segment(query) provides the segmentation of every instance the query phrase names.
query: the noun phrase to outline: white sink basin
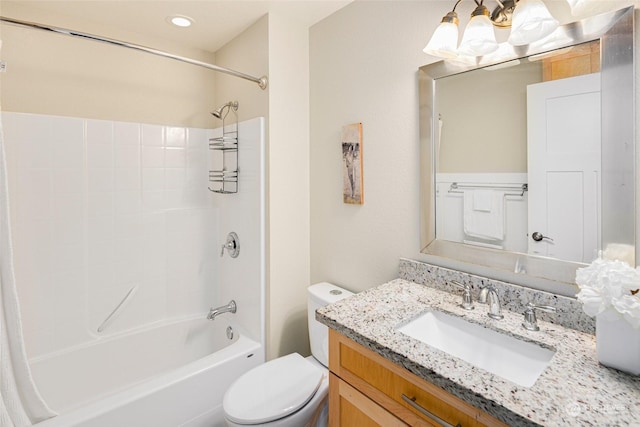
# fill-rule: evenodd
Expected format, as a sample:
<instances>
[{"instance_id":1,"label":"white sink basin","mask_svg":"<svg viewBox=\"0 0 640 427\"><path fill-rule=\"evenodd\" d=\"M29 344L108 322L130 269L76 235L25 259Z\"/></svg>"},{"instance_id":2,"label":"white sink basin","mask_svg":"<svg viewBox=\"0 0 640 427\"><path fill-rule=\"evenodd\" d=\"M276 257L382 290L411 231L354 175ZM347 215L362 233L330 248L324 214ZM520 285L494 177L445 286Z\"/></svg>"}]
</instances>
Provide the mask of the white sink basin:
<instances>
[{"instance_id":1,"label":"white sink basin","mask_svg":"<svg viewBox=\"0 0 640 427\"><path fill-rule=\"evenodd\" d=\"M555 352L532 343L521 340L495 331L474 323L468 322L461 318L433 310L429 310L407 323L397 327L398 331L458 358L510 381L525 387L531 387L550 362Z\"/></svg>"}]
</instances>

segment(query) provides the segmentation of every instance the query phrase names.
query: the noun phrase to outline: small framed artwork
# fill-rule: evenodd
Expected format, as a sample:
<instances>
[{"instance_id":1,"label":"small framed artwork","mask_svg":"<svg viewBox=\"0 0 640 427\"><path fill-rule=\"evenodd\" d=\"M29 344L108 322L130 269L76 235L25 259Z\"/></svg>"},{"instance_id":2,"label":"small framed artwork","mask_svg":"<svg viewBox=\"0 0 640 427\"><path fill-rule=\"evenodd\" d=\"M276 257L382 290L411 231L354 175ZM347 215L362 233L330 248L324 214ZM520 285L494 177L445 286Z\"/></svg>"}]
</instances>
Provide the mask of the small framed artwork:
<instances>
[{"instance_id":1,"label":"small framed artwork","mask_svg":"<svg viewBox=\"0 0 640 427\"><path fill-rule=\"evenodd\" d=\"M343 126L342 131L342 139L343 179L343 202L349 204L364 204L363 181L363 162L362 127L362 123L355 123Z\"/></svg>"}]
</instances>

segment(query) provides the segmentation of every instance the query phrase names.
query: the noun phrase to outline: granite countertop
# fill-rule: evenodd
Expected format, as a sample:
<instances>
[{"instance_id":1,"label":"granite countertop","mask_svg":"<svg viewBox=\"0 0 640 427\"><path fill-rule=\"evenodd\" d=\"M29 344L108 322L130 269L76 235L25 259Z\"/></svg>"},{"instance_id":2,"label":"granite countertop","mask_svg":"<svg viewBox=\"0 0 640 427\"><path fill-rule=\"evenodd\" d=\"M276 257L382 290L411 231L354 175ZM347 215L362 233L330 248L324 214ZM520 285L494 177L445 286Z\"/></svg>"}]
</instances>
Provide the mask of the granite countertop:
<instances>
[{"instance_id":1,"label":"granite countertop","mask_svg":"<svg viewBox=\"0 0 640 427\"><path fill-rule=\"evenodd\" d=\"M504 320L493 320L486 315L488 306L475 302L476 309L468 312L460 307L461 295L449 293L401 279L397 279L317 310L316 316L319 321L417 375L510 425L580 426L640 425L640 377L631 376L599 364L596 357L595 336L539 320L540 331L535 332L522 329L523 314L503 310ZM439 310L518 338L555 349L556 353L548 366L532 387L523 387L434 348L395 330L397 326L423 313L429 309Z\"/></svg>"}]
</instances>

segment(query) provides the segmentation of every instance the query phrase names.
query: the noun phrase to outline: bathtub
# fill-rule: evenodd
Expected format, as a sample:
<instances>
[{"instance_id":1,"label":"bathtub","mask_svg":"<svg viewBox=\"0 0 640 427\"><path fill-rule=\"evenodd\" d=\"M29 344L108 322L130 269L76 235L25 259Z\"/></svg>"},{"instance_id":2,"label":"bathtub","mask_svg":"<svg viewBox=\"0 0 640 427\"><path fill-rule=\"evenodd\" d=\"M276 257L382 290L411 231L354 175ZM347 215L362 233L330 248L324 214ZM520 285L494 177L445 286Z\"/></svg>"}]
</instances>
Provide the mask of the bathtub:
<instances>
[{"instance_id":1,"label":"bathtub","mask_svg":"<svg viewBox=\"0 0 640 427\"><path fill-rule=\"evenodd\" d=\"M264 352L259 343L247 337L233 326L233 339L227 338L226 330L230 325L223 316L212 322L200 317L158 324L139 330L101 339L91 344L76 347L30 360L33 376L44 399L60 415L37 424L38 427L129 427L174 427L178 426L197 427L224 425L221 406L224 392L239 375L264 362Z\"/></svg>"}]
</instances>

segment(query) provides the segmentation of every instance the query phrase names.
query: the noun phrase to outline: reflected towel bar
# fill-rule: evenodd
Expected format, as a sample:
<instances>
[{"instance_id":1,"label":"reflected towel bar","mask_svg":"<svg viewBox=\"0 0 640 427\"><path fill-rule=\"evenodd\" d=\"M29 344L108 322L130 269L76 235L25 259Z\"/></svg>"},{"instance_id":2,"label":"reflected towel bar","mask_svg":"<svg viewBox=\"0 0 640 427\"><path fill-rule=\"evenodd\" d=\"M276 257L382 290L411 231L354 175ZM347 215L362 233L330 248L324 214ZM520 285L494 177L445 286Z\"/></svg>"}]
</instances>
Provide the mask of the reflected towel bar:
<instances>
[{"instance_id":1,"label":"reflected towel bar","mask_svg":"<svg viewBox=\"0 0 640 427\"><path fill-rule=\"evenodd\" d=\"M455 190L468 189L484 189L507 190L515 190L522 191L518 194L512 194L515 195L524 196L524 193L528 191L528 185L527 183L520 185L503 185L481 184L460 184L456 182L452 182L448 191L448 192L463 193L463 191L457 191Z\"/></svg>"}]
</instances>

